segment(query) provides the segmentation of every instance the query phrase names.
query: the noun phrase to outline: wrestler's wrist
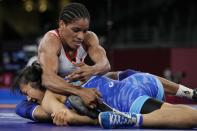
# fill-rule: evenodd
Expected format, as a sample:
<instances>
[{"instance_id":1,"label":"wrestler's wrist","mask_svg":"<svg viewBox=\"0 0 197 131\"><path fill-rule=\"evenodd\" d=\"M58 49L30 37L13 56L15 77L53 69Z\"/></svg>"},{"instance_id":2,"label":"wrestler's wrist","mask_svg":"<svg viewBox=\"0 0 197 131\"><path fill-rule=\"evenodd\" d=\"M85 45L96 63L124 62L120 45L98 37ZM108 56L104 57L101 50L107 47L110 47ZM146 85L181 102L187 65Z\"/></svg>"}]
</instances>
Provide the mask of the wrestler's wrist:
<instances>
[{"instance_id":1,"label":"wrestler's wrist","mask_svg":"<svg viewBox=\"0 0 197 131\"><path fill-rule=\"evenodd\" d=\"M93 65L92 68L92 72L93 74L91 75L101 75L106 73L110 70L109 69L99 65Z\"/></svg>"},{"instance_id":2,"label":"wrestler's wrist","mask_svg":"<svg viewBox=\"0 0 197 131\"><path fill-rule=\"evenodd\" d=\"M83 95L83 88L82 88L79 86L77 86L77 90L72 94L76 95L81 96Z\"/></svg>"},{"instance_id":3,"label":"wrestler's wrist","mask_svg":"<svg viewBox=\"0 0 197 131\"><path fill-rule=\"evenodd\" d=\"M96 75L100 74L99 68L95 65L91 67L91 73L92 75Z\"/></svg>"}]
</instances>

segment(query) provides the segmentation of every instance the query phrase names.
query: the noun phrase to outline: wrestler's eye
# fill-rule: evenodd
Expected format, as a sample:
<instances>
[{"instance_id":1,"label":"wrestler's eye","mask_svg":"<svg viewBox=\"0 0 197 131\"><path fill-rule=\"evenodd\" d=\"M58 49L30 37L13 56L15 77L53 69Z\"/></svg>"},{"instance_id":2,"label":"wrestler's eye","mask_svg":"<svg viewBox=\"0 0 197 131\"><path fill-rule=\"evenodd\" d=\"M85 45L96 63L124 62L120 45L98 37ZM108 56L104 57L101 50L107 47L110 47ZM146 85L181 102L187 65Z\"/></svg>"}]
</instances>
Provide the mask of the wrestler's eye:
<instances>
[{"instance_id":1,"label":"wrestler's eye","mask_svg":"<svg viewBox=\"0 0 197 131\"><path fill-rule=\"evenodd\" d=\"M86 33L87 33L88 29L81 30L83 29L79 28L71 28L71 30L75 33L81 32Z\"/></svg>"},{"instance_id":2,"label":"wrestler's eye","mask_svg":"<svg viewBox=\"0 0 197 131\"><path fill-rule=\"evenodd\" d=\"M38 100L33 98L32 97L30 101L36 103L37 103Z\"/></svg>"},{"instance_id":3,"label":"wrestler's eye","mask_svg":"<svg viewBox=\"0 0 197 131\"><path fill-rule=\"evenodd\" d=\"M84 30L83 33L87 33L88 30Z\"/></svg>"},{"instance_id":4,"label":"wrestler's eye","mask_svg":"<svg viewBox=\"0 0 197 131\"><path fill-rule=\"evenodd\" d=\"M80 32L82 30L78 28L72 28L72 31L76 33Z\"/></svg>"},{"instance_id":5,"label":"wrestler's eye","mask_svg":"<svg viewBox=\"0 0 197 131\"><path fill-rule=\"evenodd\" d=\"M20 93L27 96L27 90L20 90Z\"/></svg>"}]
</instances>

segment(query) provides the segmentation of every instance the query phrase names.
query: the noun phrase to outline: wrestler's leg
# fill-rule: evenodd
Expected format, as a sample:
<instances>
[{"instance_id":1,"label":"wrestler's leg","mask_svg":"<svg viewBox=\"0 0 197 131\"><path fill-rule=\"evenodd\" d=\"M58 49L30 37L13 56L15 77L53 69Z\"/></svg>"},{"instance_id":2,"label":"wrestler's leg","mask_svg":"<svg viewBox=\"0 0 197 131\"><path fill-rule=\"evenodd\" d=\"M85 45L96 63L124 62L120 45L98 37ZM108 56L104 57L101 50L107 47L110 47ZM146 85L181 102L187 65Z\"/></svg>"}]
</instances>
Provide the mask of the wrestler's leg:
<instances>
[{"instance_id":1,"label":"wrestler's leg","mask_svg":"<svg viewBox=\"0 0 197 131\"><path fill-rule=\"evenodd\" d=\"M164 78L160 77L157 76L157 77L161 82L164 88L165 93L172 95L174 95L180 97L185 97L189 99L191 99L195 101L197 101L197 91L195 88L194 90L185 86L178 84L174 82L168 80Z\"/></svg>"},{"instance_id":2,"label":"wrestler's leg","mask_svg":"<svg viewBox=\"0 0 197 131\"><path fill-rule=\"evenodd\" d=\"M187 128L195 125L196 124L197 126L197 123L194 121L192 120L197 120L197 115L194 114L197 114L197 110L185 105L175 105L160 101L157 100L152 98L150 98L146 100L141 109L140 113L144 114L143 115L144 121L143 126L148 126L148 128L150 123L150 126L158 127L171 128L169 127L180 128ZM149 115L146 115L147 114ZM146 120L147 119L149 120ZM186 120L188 121L185 121ZM179 125L180 124L182 125Z\"/></svg>"},{"instance_id":3,"label":"wrestler's leg","mask_svg":"<svg viewBox=\"0 0 197 131\"><path fill-rule=\"evenodd\" d=\"M197 110L194 109L188 106L182 105L174 105L166 103L164 103L161 108L152 112L147 114L143 114L143 122L142 126L145 127L149 127L154 128L152 127L167 128L191 128L197 125Z\"/></svg>"}]
</instances>

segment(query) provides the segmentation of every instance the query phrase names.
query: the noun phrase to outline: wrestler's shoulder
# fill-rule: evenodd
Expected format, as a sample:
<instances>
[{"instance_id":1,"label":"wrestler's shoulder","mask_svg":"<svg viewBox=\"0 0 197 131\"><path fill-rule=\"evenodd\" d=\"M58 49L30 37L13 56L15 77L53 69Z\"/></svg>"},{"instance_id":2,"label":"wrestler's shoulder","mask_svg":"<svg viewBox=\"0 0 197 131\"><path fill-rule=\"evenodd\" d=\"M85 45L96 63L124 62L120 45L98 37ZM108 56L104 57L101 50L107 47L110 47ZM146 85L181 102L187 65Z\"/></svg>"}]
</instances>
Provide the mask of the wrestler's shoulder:
<instances>
[{"instance_id":1,"label":"wrestler's shoulder","mask_svg":"<svg viewBox=\"0 0 197 131\"><path fill-rule=\"evenodd\" d=\"M43 43L48 45L49 43L59 43L60 46L61 42L59 36L51 31L49 31L45 33L41 40L41 43ZM47 44L47 43L48 43L48 44Z\"/></svg>"},{"instance_id":2,"label":"wrestler's shoulder","mask_svg":"<svg viewBox=\"0 0 197 131\"><path fill-rule=\"evenodd\" d=\"M44 34L44 37L48 38L52 38L55 39L53 38L59 39L59 37L56 31L55 30L51 30L47 32Z\"/></svg>"}]
</instances>

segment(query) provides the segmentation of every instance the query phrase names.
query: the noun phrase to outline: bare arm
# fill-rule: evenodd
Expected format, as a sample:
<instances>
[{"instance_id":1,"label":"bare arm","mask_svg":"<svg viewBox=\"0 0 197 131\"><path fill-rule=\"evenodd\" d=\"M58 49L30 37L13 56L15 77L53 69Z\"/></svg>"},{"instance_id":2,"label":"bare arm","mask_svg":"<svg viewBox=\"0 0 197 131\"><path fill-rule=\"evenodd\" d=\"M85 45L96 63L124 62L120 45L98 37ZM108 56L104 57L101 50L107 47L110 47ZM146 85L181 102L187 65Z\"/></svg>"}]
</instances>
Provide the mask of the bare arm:
<instances>
[{"instance_id":1,"label":"bare arm","mask_svg":"<svg viewBox=\"0 0 197 131\"><path fill-rule=\"evenodd\" d=\"M88 53L90 57L93 61L96 64L92 67L94 67L94 70L95 74L103 74L107 72L111 69L109 62L107 58L106 53L104 49L100 44L98 38L95 33L91 32L89 32L85 41L88 47Z\"/></svg>"},{"instance_id":2,"label":"bare arm","mask_svg":"<svg viewBox=\"0 0 197 131\"><path fill-rule=\"evenodd\" d=\"M89 124L93 125L98 124L98 121L96 120L94 120L86 116L82 116L69 109L67 109L63 103L65 102L66 98L66 96L61 97L63 96L56 94L50 91L46 91L44 98L42 102L42 105L44 109L45 109L47 113L51 114L53 121L54 124L59 125L68 125L66 124L73 125L80 125ZM48 102L49 100L50 102L50 103Z\"/></svg>"},{"instance_id":3,"label":"bare arm","mask_svg":"<svg viewBox=\"0 0 197 131\"><path fill-rule=\"evenodd\" d=\"M50 115L56 112L61 109L64 109L65 107L63 103L60 103L61 100L58 98L59 95L52 92L48 90L46 90L45 95L42 101L42 104L41 105L44 110ZM66 97L65 95L65 99L66 101Z\"/></svg>"},{"instance_id":4,"label":"bare arm","mask_svg":"<svg viewBox=\"0 0 197 131\"><path fill-rule=\"evenodd\" d=\"M84 101L87 105L92 105L90 106L95 107L96 103L98 102L99 94L96 90L92 89L88 89L82 88L78 86L74 86L68 83L66 83L64 79L57 75L59 64L58 60L58 56L60 52L61 48L61 43L59 39L54 35L51 33L47 33L42 40L39 47L38 54L38 58L43 70L42 81L42 85L48 89L56 93L65 95L66 94L72 94L79 95Z\"/></svg>"}]
</instances>

